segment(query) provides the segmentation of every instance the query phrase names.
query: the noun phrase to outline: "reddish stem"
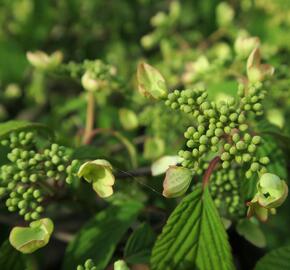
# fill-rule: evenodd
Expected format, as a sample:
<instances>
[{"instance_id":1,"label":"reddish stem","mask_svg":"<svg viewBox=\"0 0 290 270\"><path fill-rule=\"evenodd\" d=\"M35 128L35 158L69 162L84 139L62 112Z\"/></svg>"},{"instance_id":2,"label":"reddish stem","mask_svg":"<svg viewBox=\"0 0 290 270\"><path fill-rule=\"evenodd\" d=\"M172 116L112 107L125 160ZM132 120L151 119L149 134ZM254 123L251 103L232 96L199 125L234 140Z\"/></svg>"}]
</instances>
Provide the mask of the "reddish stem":
<instances>
[{"instance_id":1,"label":"reddish stem","mask_svg":"<svg viewBox=\"0 0 290 270\"><path fill-rule=\"evenodd\" d=\"M210 177L218 163L220 162L220 156L216 156L216 157L212 159L203 177L202 186L203 184L203 189L206 189L204 188L208 185L210 178Z\"/></svg>"}]
</instances>

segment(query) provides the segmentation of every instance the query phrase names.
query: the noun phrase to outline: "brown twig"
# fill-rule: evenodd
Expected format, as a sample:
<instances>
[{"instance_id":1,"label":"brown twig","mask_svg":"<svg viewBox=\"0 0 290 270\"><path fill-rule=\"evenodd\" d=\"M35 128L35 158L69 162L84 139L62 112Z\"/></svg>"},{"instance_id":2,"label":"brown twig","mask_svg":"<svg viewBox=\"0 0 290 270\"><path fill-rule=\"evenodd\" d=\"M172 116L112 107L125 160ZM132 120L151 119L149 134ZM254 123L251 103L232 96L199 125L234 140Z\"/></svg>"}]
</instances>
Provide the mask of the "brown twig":
<instances>
[{"instance_id":1,"label":"brown twig","mask_svg":"<svg viewBox=\"0 0 290 270\"><path fill-rule=\"evenodd\" d=\"M202 183L203 189L208 185L210 178L210 177L218 163L220 162L220 156L216 156L216 157L212 159L207 169L204 174Z\"/></svg>"}]
</instances>

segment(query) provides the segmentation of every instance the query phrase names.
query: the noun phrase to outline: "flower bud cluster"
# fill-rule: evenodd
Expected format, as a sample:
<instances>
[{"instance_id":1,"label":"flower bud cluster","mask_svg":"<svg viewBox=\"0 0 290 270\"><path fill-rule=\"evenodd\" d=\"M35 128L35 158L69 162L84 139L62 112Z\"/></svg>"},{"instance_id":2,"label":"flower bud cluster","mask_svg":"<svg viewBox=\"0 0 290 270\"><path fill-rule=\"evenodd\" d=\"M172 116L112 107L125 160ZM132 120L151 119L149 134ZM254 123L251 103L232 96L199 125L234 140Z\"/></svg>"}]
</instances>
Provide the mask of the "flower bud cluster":
<instances>
[{"instance_id":1,"label":"flower bud cluster","mask_svg":"<svg viewBox=\"0 0 290 270\"><path fill-rule=\"evenodd\" d=\"M219 170L215 172L212 176L210 184L210 191L213 198L216 206L220 212L223 217L233 218L243 216L245 213L246 208L242 198L240 194L240 183L238 180L240 177L240 170L234 169L222 169L224 170Z\"/></svg>"},{"instance_id":2,"label":"flower bud cluster","mask_svg":"<svg viewBox=\"0 0 290 270\"><path fill-rule=\"evenodd\" d=\"M72 166L76 166L77 161L70 162L70 158L65 147L57 144L52 144L43 150L39 150L36 143L36 133L32 132L22 132L16 133L11 133L8 138L1 141L1 145L8 146L10 150L6 157L10 162L0 167L0 196L6 198L6 205L9 211L13 212L16 211L27 220L32 220L39 219L41 214L44 210L43 203L45 198L54 195L53 184L64 179L68 182L72 182L73 174Z\"/></svg>"},{"instance_id":3,"label":"flower bud cluster","mask_svg":"<svg viewBox=\"0 0 290 270\"><path fill-rule=\"evenodd\" d=\"M254 172L266 172L265 166L270 162L268 156L258 157L256 151L261 141L260 136L251 134L248 124L246 120L251 112L258 116L263 113L261 102L265 96L260 83L257 83L246 87L240 84L238 92L240 98L238 100L232 99L218 103L209 101L207 92L203 89L189 89L181 91L176 90L168 95L165 104L173 109L178 109L193 116L196 120L196 124L189 127L183 135L187 140L186 145L186 149L179 151L179 155L184 159L182 166L192 169L196 172L201 168L206 169L201 163L206 161L210 152L217 153L221 158L223 168L226 169L230 168L232 164L245 165L247 169L245 177L250 178Z\"/></svg>"}]
</instances>

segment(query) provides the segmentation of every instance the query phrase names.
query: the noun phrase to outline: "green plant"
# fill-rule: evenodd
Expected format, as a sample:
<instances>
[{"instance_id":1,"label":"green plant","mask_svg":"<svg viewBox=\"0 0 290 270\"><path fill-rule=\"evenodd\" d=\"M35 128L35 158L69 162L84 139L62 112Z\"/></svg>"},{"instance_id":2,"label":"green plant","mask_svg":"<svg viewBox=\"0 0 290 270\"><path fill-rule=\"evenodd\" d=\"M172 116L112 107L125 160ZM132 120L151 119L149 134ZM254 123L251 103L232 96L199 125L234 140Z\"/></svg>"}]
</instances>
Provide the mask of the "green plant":
<instances>
[{"instance_id":1,"label":"green plant","mask_svg":"<svg viewBox=\"0 0 290 270\"><path fill-rule=\"evenodd\" d=\"M147 0L123 1L80 0L38 1L34 0L5 0L0 5L0 163L0 269L116 270L259 269L288 269L290 265L289 203L288 194L290 120L289 69L287 60L289 56L290 5L284 1L256 0L227 1L215 0L153 1Z\"/></svg>"}]
</instances>

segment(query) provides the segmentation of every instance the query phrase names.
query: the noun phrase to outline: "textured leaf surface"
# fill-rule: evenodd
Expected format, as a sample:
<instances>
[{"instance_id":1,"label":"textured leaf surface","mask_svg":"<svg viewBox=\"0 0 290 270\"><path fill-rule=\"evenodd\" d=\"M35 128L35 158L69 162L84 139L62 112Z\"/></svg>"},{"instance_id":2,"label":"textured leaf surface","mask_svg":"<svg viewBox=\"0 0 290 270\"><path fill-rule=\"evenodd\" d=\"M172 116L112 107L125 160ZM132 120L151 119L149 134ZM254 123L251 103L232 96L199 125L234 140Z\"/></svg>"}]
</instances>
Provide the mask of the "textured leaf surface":
<instances>
[{"instance_id":1,"label":"textured leaf surface","mask_svg":"<svg viewBox=\"0 0 290 270\"><path fill-rule=\"evenodd\" d=\"M77 265L83 263L87 258L91 258L97 266L97 270L104 270L111 258L118 243L136 217L142 206L139 202L129 201L117 206L112 206L99 213L82 228L71 243L68 246L65 256L63 268L69 270L76 269Z\"/></svg>"},{"instance_id":2,"label":"textured leaf surface","mask_svg":"<svg viewBox=\"0 0 290 270\"><path fill-rule=\"evenodd\" d=\"M282 247L272 251L267 254L261 259L258 262L255 268L255 270L286 270L290 269L290 246L285 246L287 247Z\"/></svg>"},{"instance_id":3,"label":"textured leaf surface","mask_svg":"<svg viewBox=\"0 0 290 270\"><path fill-rule=\"evenodd\" d=\"M190 269L209 270L221 270L219 269L227 270L234 269L230 248L225 230L214 204L207 189L202 193L201 187L197 187L194 192L185 197L173 212L169 218L154 246L151 258L151 270L185 270Z\"/></svg>"},{"instance_id":4,"label":"textured leaf surface","mask_svg":"<svg viewBox=\"0 0 290 270\"><path fill-rule=\"evenodd\" d=\"M156 237L154 232L148 224L144 223L134 231L127 241L124 252L125 261L133 264L140 263L148 263L149 261L151 250L153 246Z\"/></svg>"},{"instance_id":5,"label":"textured leaf surface","mask_svg":"<svg viewBox=\"0 0 290 270\"><path fill-rule=\"evenodd\" d=\"M22 270L26 269L26 267L25 256L13 248L10 244L8 240L1 245L0 250L0 269L3 270Z\"/></svg>"},{"instance_id":6,"label":"textured leaf surface","mask_svg":"<svg viewBox=\"0 0 290 270\"><path fill-rule=\"evenodd\" d=\"M33 123L25 121L17 121L11 120L13 121L3 122L5 123L0 123L0 139L5 137L9 135L12 132L27 130L38 130L42 131L46 134L50 136L52 136L53 135L51 130L46 126L42 124L38 123Z\"/></svg>"}]
</instances>

